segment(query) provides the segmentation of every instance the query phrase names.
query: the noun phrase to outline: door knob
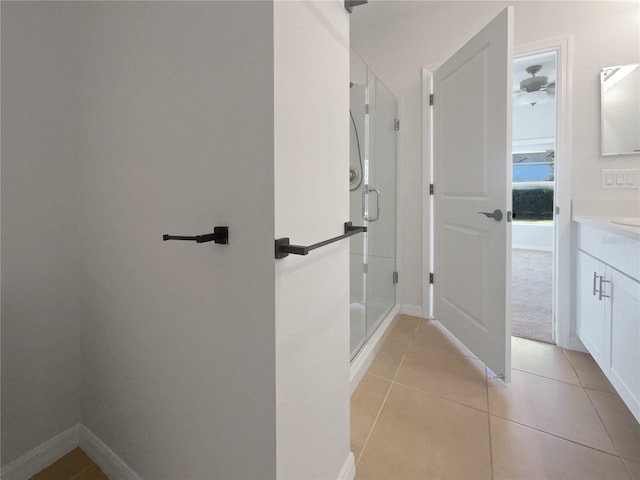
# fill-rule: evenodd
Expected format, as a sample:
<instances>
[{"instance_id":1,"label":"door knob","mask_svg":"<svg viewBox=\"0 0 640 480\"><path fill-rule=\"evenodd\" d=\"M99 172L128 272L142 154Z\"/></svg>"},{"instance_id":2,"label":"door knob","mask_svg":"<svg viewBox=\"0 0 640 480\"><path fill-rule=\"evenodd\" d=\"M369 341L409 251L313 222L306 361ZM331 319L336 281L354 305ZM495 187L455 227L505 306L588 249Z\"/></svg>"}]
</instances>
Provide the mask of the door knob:
<instances>
[{"instance_id":1,"label":"door knob","mask_svg":"<svg viewBox=\"0 0 640 480\"><path fill-rule=\"evenodd\" d=\"M498 222L502 220L503 216L503 214L501 210L497 209L492 212L477 212L478 214L482 214L489 218L492 218Z\"/></svg>"}]
</instances>

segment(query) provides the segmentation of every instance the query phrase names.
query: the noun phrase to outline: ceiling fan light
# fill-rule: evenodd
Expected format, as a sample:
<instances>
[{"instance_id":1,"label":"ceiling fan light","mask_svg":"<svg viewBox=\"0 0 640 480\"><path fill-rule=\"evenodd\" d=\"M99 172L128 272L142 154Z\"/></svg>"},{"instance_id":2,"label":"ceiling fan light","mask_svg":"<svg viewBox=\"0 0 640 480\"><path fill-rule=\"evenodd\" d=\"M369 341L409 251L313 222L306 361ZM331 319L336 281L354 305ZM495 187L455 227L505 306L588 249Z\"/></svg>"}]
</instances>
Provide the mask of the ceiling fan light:
<instances>
[{"instance_id":1,"label":"ceiling fan light","mask_svg":"<svg viewBox=\"0 0 640 480\"><path fill-rule=\"evenodd\" d=\"M515 104L519 106L526 105L534 105L543 101L547 99L547 92L543 90L538 91L528 92L516 95L516 99Z\"/></svg>"}]
</instances>

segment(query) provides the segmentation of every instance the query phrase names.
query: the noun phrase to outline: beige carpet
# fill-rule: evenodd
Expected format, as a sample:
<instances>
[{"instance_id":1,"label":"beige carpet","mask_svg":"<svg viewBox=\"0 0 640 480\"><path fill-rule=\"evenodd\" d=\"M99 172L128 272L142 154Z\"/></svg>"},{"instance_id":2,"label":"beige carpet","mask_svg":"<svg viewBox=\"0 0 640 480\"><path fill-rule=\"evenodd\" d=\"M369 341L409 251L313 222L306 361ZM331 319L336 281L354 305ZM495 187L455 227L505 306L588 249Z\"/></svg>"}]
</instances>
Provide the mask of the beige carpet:
<instances>
[{"instance_id":1,"label":"beige carpet","mask_svg":"<svg viewBox=\"0 0 640 480\"><path fill-rule=\"evenodd\" d=\"M512 254L512 335L530 339L553 343L552 330L552 253L549 252L513 249Z\"/></svg>"}]
</instances>

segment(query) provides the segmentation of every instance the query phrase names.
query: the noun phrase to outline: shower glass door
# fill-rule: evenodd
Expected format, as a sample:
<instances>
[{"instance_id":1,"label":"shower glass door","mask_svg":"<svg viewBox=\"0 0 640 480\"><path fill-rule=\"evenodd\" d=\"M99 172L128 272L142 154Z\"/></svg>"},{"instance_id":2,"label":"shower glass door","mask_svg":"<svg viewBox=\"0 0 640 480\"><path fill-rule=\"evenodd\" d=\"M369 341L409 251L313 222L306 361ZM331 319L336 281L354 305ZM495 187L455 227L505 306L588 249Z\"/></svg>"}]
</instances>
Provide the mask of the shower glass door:
<instances>
[{"instance_id":1,"label":"shower glass door","mask_svg":"<svg viewBox=\"0 0 640 480\"><path fill-rule=\"evenodd\" d=\"M370 75L368 80L369 88L369 130L368 155L365 164L365 191L364 195L365 213L368 228L367 246L366 309L368 338L375 331L396 303L396 293L394 272L396 271L396 138L397 134L395 121L397 117L396 99L386 86L374 75Z\"/></svg>"},{"instance_id":2,"label":"shower glass door","mask_svg":"<svg viewBox=\"0 0 640 480\"><path fill-rule=\"evenodd\" d=\"M363 61L352 53L351 58L350 107L349 118L350 138L350 159L349 174L350 196L350 221L355 225L364 225L362 201L362 193L364 189L365 143L365 134L368 117L366 112L367 96L367 68ZM352 359L367 341L366 304L366 276L365 272L366 258L366 234L350 236L350 350Z\"/></svg>"},{"instance_id":3,"label":"shower glass door","mask_svg":"<svg viewBox=\"0 0 640 480\"><path fill-rule=\"evenodd\" d=\"M387 87L370 71L365 63L352 52L351 59L350 104L350 165L349 169L350 189L350 220L355 225L365 225L369 228L367 234L350 237L351 358L353 359L396 304L396 291L394 277L396 262L396 133L395 127L396 111L396 100Z\"/></svg>"}]
</instances>

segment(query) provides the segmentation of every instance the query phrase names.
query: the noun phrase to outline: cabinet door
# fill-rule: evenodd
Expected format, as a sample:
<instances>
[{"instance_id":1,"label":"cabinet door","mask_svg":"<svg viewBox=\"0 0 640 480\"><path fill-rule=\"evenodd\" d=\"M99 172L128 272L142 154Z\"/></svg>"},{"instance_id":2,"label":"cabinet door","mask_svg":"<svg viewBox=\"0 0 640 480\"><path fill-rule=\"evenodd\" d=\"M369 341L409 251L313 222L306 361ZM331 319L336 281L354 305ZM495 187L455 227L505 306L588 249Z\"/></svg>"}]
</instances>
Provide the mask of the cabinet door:
<instances>
[{"instance_id":1,"label":"cabinet door","mask_svg":"<svg viewBox=\"0 0 640 480\"><path fill-rule=\"evenodd\" d=\"M605 284L610 288L611 314L611 346L609 378L616 389L639 422L640 419L640 283L617 271L609 268L611 284Z\"/></svg>"},{"instance_id":2,"label":"cabinet door","mask_svg":"<svg viewBox=\"0 0 640 480\"><path fill-rule=\"evenodd\" d=\"M606 374L608 370L608 362L606 358L606 340L607 334L605 312L605 304L609 305L604 298L601 300L598 293L599 284L599 277L605 274L605 267L603 263L579 250L577 256L577 322L578 336L587 349Z\"/></svg>"}]
</instances>

